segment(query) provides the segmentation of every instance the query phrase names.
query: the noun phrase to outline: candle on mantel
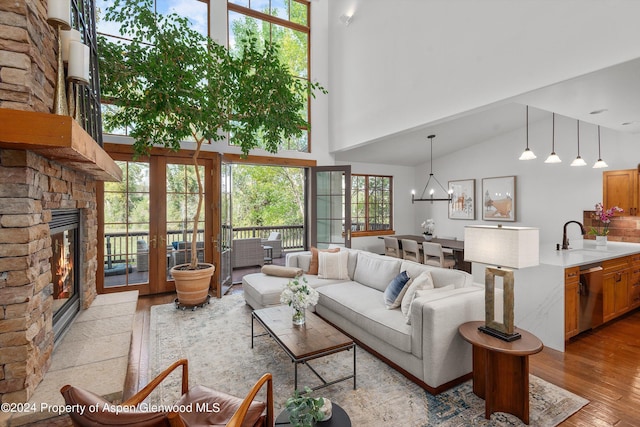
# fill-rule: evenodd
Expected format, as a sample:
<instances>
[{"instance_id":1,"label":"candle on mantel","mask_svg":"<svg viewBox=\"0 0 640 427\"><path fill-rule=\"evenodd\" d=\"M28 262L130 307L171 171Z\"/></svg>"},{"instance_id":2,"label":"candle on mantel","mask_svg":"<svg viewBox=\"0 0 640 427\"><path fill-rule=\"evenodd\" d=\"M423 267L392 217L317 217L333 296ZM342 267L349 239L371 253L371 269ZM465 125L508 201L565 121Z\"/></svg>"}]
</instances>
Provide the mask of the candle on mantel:
<instances>
[{"instance_id":1,"label":"candle on mantel","mask_svg":"<svg viewBox=\"0 0 640 427\"><path fill-rule=\"evenodd\" d=\"M70 51L69 42L72 41L76 41L81 42L81 34L78 30L72 29L70 30L65 30L61 31L62 45L62 58L65 63L69 61L69 49Z\"/></svg>"},{"instance_id":2,"label":"candle on mantel","mask_svg":"<svg viewBox=\"0 0 640 427\"><path fill-rule=\"evenodd\" d=\"M90 51L88 46L81 42L70 40L69 45L69 55L67 79L73 81L78 84L89 84L89 73Z\"/></svg>"},{"instance_id":3,"label":"candle on mantel","mask_svg":"<svg viewBox=\"0 0 640 427\"><path fill-rule=\"evenodd\" d=\"M47 7L47 21L53 26L58 26L62 29L66 30L70 29L71 15L71 9L70 0L48 0Z\"/></svg>"}]
</instances>

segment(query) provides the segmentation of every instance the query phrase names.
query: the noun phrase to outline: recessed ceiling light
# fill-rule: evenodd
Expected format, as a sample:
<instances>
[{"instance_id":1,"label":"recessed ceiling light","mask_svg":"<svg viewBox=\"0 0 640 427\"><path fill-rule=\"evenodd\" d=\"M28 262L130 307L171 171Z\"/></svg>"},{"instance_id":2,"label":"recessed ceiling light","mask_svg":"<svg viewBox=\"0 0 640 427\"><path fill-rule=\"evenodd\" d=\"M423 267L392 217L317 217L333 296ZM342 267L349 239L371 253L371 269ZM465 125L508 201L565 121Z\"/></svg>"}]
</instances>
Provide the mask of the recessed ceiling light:
<instances>
[{"instance_id":1,"label":"recessed ceiling light","mask_svg":"<svg viewBox=\"0 0 640 427\"><path fill-rule=\"evenodd\" d=\"M637 121L630 121L628 122L624 122L620 125L625 126L636 124L639 122Z\"/></svg>"},{"instance_id":2,"label":"recessed ceiling light","mask_svg":"<svg viewBox=\"0 0 640 427\"><path fill-rule=\"evenodd\" d=\"M608 111L608 109L598 109L600 110L595 110L590 112L589 114L594 115L600 114Z\"/></svg>"}]
</instances>

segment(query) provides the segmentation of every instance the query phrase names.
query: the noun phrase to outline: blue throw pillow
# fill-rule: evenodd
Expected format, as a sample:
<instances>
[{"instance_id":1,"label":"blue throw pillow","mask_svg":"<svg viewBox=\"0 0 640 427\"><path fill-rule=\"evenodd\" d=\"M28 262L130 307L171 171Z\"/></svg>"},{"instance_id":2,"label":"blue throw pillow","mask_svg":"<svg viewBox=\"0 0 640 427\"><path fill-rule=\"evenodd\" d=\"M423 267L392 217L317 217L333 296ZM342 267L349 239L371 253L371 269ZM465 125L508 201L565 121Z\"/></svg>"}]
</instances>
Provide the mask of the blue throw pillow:
<instances>
[{"instance_id":1,"label":"blue throw pillow","mask_svg":"<svg viewBox=\"0 0 640 427\"><path fill-rule=\"evenodd\" d=\"M403 271L394 278L389 284L385 290L383 297L385 305L387 309L393 309L399 307L401 304L404 293L406 290L406 285L409 281L409 277L405 271Z\"/></svg>"}]
</instances>

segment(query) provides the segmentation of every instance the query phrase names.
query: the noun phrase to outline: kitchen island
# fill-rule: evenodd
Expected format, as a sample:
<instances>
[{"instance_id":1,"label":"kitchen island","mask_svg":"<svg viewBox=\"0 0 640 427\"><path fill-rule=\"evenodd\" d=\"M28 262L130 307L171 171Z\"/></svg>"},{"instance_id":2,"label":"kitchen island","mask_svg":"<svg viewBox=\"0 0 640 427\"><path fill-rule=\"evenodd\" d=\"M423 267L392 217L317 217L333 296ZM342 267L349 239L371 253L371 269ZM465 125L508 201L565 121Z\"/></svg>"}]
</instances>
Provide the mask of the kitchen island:
<instances>
[{"instance_id":1,"label":"kitchen island","mask_svg":"<svg viewBox=\"0 0 640 427\"><path fill-rule=\"evenodd\" d=\"M615 260L626 260L626 257L640 254L640 243L609 242L604 246L596 246L593 240L575 240L575 248L564 250L555 250L555 244L540 244L540 266L514 270L515 289L514 293L515 317L515 326L529 331L540 338L545 346L564 352L565 344L565 274L570 268L603 264L615 264ZM485 264L473 263L472 272L476 283L484 283Z\"/></svg>"}]
</instances>

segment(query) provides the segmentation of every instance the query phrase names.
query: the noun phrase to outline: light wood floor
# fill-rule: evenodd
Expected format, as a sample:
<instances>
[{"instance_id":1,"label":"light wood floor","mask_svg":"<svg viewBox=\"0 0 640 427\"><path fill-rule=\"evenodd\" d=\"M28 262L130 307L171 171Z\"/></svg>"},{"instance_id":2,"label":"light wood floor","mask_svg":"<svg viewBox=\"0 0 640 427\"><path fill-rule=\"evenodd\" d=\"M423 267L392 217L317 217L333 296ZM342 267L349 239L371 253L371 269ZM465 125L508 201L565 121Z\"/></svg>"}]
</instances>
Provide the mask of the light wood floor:
<instances>
[{"instance_id":1,"label":"light wood floor","mask_svg":"<svg viewBox=\"0 0 640 427\"><path fill-rule=\"evenodd\" d=\"M541 353L530 357L530 372L535 375L590 400L588 405L560 425L565 426L578 426L585 427L614 426L619 427L640 426L640 311L637 310L596 330L583 333L569 342L564 353L545 348ZM151 305L170 303L175 299L175 293L157 296L147 296L139 298L125 391L125 398L146 385L149 355L149 319ZM234 286L231 293L242 292L241 288Z\"/></svg>"}]
</instances>

